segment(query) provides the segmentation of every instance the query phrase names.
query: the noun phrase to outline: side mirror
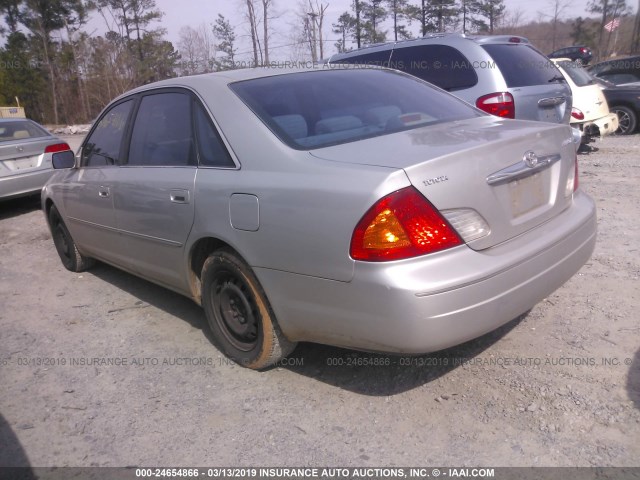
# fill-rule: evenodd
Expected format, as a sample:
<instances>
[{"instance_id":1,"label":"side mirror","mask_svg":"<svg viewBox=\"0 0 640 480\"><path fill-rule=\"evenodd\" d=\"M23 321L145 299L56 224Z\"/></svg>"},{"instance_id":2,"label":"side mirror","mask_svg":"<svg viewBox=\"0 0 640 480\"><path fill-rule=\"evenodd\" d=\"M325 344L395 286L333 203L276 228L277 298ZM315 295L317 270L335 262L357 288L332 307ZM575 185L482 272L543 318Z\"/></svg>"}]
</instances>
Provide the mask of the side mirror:
<instances>
[{"instance_id":1,"label":"side mirror","mask_svg":"<svg viewBox=\"0 0 640 480\"><path fill-rule=\"evenodd\" d=\"M75 155L72 151L68 150L68 151L59 152L52 154L52 164L54 169L70 169L75 167Z\"/></svg>"}]
</instances>

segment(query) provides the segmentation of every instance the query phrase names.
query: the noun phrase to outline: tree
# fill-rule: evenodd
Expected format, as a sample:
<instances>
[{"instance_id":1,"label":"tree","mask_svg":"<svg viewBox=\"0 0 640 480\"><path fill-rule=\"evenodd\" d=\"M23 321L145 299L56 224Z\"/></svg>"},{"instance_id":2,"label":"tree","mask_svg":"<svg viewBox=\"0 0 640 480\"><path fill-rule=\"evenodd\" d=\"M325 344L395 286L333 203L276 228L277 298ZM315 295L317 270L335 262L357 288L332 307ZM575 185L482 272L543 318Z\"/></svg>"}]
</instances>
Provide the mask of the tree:
<instances>
[{"instance_id":1,"label":"tree","mask_svg":"<svg viewBox=\"0 0 640 480\"><path fill-rule=\"evenodd\" d=\"M212 71L215 58L210 30L202 23L197 29L190 26L185 26L180 29L179 34L178 49L181 58L180 67L183 75L190 75Z\"/></svg>"},{"instance_id":2,"label":"tree","mask_svg":"<svg viewBox=\"0 0 640 480\"><path fill-rule=\"evenodd\" d=\"M572 24L572 30L570 36L574 44L582 44L591 46L595 45L595 33L593 29L586 20L579 16Z\"/></svg>"},{"instance_id":3,"label":"tree","mask_svg":"<svg viewBox=\"0 0 640 480\"><path fill-rule=\"evenodd\" d=\"M57 80L55 69L54 52L55 48L52 41L52 32L62 29L66 23L75 23L74 15L83 6L79 0L25 0L19 13L20 22L37 38L42 48L42 57L48 72L48 81L50 85L53 115L53 122L59 124Z\"/></svg>"},{"instance_id":4,"label":"tree","mask_svg":"<svg viewBox=\"0 0 640 480\"><path fill-rule=\"evenodd\" d=\"M217 62L218 69L223 70L227 70L235 68L235 61L236 49L235 45L236 39L236 35L234 29L228 20L223 15L219 14L213 26L213 33L219 42L216 46L218 50L226 55L223 59Z\"/></svg>"},{"instance_id":5,"label":"tree","mask_svg":"<svg viewBox=\"0 0 640 480\"><path fill-rule=\"evenodd\" d=\"M9 29L9 34L17 33L20 16L20 7L23 0L0 0L0 13L4 15L4 19Z\"/></svg>"},{"instance_id":6,"label":"tree","mask_svg":"<svg viewBox=\"0 0 640 480\"><path fill-rule=\"evenodd\" d=\"M463 33L467 33L469 31L474 31L486 29L487 25L482 20L477 18L481 11L480 8L480 2L477 0L461 0L460 3L459 10L461 17L462 29Z\"/></svg>"},{"instance_id":7,"label":"tree","mask_svg":"<svg viewBox=\"0 0 640 480\"><path fill-rule=\"evenodd\" d=\"M605 45L605 25L610 21L621 16L625 12L627 8L625 0L591 0L588 5L587 10L591 13L595 13L600 15L600 23L598 35L598 56L601 58L605 57L608 49L608 41L610 37L610 31Z\"/></svg>"},{"instance_id":8,"label":"tree","mask_svg":"<svg viewBox=\"0 0 640 480\"><path fill-rule=\"evenodd\" d=\"M349 14L349 12L345 12L338 17L338 21L332 25L332 32L341 36L335 44L338 53L343 53L349 50L346 46L347 38L351 36L355 29L355 25L356 21L354 17Z\"/></svg>"},{"instance_id":9,"label":"tree","mask_svg":"<svg viewBox=\"0 0 640 480\"><path fill-rule=\"evenodd\" d=\"M489 34L493 34L498 25L500 18L504 15L505 9L504 0L480 0L479 5L479 15L487 20L487 30Z\"/></svg>"},{"instance_id":10,"label":"tree","mask_svg":"<svg viewBox=\"0 0 640 480\"><path fill-rule=\"evenodd\" d=\"M393 19L393 29L395 42L399 39L407 39L413 37L407 29L406 25L402 24L403 19L408 21L409 25L417 10L416 7L409 4L409 0L386 0L390 13Z\"/></svg>"},{"instance_id":11,"label":"tree","mask_svg":"<svg viewBox=\"0 0 640 480\"><path fill-rule=\"evenodd\" d=\"M550 11L554 12L550 15L539 12L540 16L551 18L552 28L552 43L551 50L556 51L557 26L560 18L563 14L571 5L571 0L549 0Z\"/></svg>"},{"instance_id":12,"label":"tree","mask_svg":"<svg viewBox=\"0 0 640 480\"><path fill-rule=\"evenodd\" d=\"M430 0L427 8L428 16L433 20L433 27L436 32L444 32L448 26L452 25L459 16L460 10L457 6L455 0Z\"/></svg>"},{"instance_id":13,"label":"tree","mask_svg":"<svg viewBox=\"0 0 640 480\"><path fill-rule=\"evenodd\" d=\"M367 2L360 2L362 7L362 16L364 20L363 29L363 39L365 43L372 44L383 42L386 40L386 32L379 30L379 25L387 18L388 13L383 4L384 0L370 0Z\"/></svg>"},{"instance_id":14,"label":"tree","mask_svg":"<svg viewBox=\"0 0 640 480\"><path fill-rule=\"evenodd\" d=\"M148 57L156 57L156 48L165 48L160 46L159 39L165 34L165 30L161 28L150 28L151 24L161 20L164 14L157 7L155 0L97 0L97 7L106 22L107 15L112 18L128 51L137 58L133 70L136 83L141 84L147 83L156 76L149 67Z\"/></svg>"}]
</instances>

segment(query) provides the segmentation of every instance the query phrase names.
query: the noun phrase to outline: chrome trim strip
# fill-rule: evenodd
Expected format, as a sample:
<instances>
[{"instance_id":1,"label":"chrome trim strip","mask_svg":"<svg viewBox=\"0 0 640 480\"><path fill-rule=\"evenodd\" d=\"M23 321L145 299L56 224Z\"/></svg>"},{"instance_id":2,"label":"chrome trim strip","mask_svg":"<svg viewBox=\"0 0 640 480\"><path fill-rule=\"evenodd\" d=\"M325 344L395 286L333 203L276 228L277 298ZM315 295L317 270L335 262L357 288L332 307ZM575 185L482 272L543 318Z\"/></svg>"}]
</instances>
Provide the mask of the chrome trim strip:
<instances>
[{"instance_id":1,"label":"chrome trim strip","mask_svg":"<svg viewBox=\"0 0 640 480\"><path fill-rule=\"evenodd\" d=\"M181 248L183 245L183 243L171 240L163 239L155 237L123 230L112 227L106 226L83 220L72 217L66 217L70 220L77 223L108 231L133 237L148 240L166 245L172 247Z\"/></svg>"},{"instance_id":2,"label":"chrome trim strip","mask_svg":"<svg viewBox=\"0 0 640 480\"><path fill-rule=\"evenodd\" d=\"M566 102L566 98L564 97L549 97L551 98L546 98L538 100L538 105L541 107L551 107L555 106L560 105Z\"/></svg>"},{"instance_id":3,"label":"chrome trim strip","mask_svg":"<svg viewBox=\"0 0 640 480\"><path fill-rule=\"evenodd\" d=\"M503 169L488 176L486 180L489 185L496 186L533 175L562 159L561 154L551 154L553 155L542 156L537 158L538 163L533 167L529 167L523 160L517 163Z\"/></svg>"}]
</instances>

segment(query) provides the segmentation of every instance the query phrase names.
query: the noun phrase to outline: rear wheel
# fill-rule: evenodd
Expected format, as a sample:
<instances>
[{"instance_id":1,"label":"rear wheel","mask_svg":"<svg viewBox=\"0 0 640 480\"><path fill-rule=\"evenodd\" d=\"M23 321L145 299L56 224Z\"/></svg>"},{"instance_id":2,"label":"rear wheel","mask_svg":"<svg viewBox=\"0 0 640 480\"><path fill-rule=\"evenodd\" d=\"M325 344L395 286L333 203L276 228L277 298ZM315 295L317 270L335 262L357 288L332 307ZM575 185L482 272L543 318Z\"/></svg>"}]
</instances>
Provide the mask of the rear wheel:
<instances>
[{"instance_id":1,"label":"rear wheel","mask_svg":"<svg viewBox=\"0 0 640 480\"><path fill-rule=\"evenodd\" d=\"M635 112L631 109L625 106L615 106L610 108L610 112L611 111L617 114L619 123L619 129L614 133L622 135L627 135L631 134L635 131L637 124L637 116Z\"/></svg>"},{"instance_id":2,"label":"rear wheel","mask_svg":"<svg viewBox=\"0 0 640 480\"><path fill-rule=\"evenodd\" d=\"M262 287L248 265L231 250L223 249L215 252L205 261L202 271L202 304L216 343L222 352L243 366L254 369L261 369L273 364L285 357L293 351L296 345L285 337L279 327Z\"/></svg>"},{"instance_id":3,"label":"rear wheel","mask_svg":"<svg viewBox=\"0 0 640 480\"><path fill-rule=\"evenodd\" d=\"M49 213L49 222L55 246L62 263L66 269L75 272L81 272L91 267L95 262L92 258L84 256L79 252L73 240L56 207L52 206Z\"/></svg>"}]
</instances>

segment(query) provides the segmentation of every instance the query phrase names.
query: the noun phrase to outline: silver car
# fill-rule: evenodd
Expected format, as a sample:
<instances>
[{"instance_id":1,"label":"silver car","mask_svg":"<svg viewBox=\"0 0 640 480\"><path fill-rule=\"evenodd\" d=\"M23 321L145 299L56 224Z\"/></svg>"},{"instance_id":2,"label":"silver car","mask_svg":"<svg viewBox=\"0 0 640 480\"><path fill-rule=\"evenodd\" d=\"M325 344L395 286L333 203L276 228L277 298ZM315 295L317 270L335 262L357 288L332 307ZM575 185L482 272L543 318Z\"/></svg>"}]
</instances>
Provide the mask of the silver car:
<instances>
[{"instance_id":1,"label":"silver car","mask_svg":"<svg viewBox=\"0 0 640 480\"><path fill-rule=\"evenodd\" d=\"M384 66L400 70L436 85L482 110L501 117L569 124L572 107L571 90L559 70L524 37L499 35L489 36L474 36L440 33L427 35L422 38L376 45L336 55L329 59L329 64L360 64Z\"/></svg>"},{"instance_id":2,"label":"silver car","mask_svg":"<svg viewBox=\"0 0 640 480\"><path fill-rule=\"evenodd\" d=\"M27 119L7 118L9 119L0 119L0 200L33 194L39 192L50 177L54 172L51 162L52 153L71 150L69 145L51 134L37 123Z\"/></svg>"},{"instance_id":3,"label":"silver car","mask_svg":"<svg viewBox=\"0 0 640 480\"><path fill-rule=\"evenodd\" d=\"M98 259L187 296L203 306L217 347L247 367L262 369L289 354L300 340L380 352L422 353L442 349L481 335L519 316L566 282L590 257L597 237L594 202L578 188L576 155L568 125L500 119L483 113L456 98L404 73L383 69L322 68L314 70L244 70L175 79L141 87L114 100L99 117L77 155L56 154L53 165L60 169L45 187L41 202L62 262L70 271L81 271Z\"/></svg>"}]
</instances>

